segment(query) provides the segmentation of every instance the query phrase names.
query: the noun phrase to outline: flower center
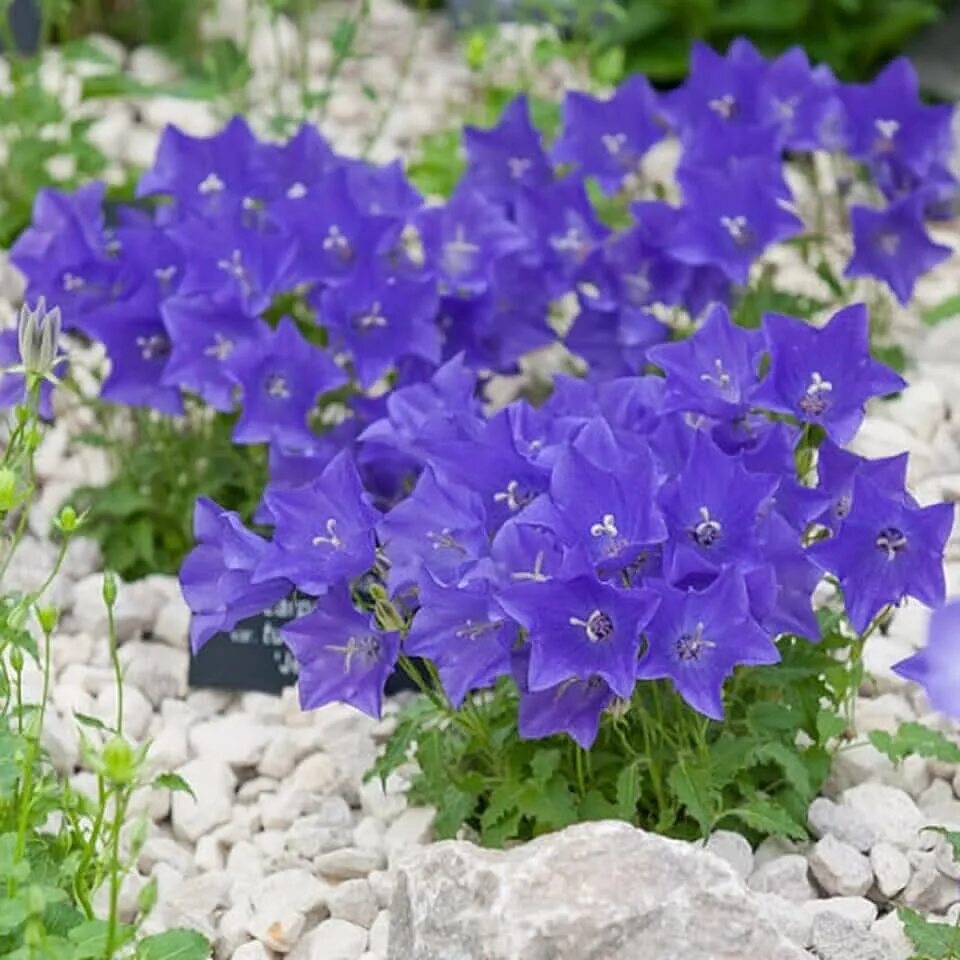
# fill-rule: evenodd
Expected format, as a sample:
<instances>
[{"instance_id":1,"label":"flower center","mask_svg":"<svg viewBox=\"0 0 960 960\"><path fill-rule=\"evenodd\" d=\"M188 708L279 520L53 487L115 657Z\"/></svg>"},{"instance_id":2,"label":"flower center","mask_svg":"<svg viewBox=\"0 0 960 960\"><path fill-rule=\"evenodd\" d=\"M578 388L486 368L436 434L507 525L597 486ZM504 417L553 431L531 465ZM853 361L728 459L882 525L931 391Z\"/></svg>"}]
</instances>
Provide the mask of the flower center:
<instances>
[{"instance_id":1,"label":"flower center","mask_svg":"<svg viewBox=\"0 0 960 960\"><path fill-rule=\"evenodd\" d=\"M538 551L535 557L532 571L517 571L511 573L512 579L519 581L546 582L550 578L542 572L545 556L543 551Z\"/></svg>"},{"instance_id":2,"label":"flower center","mask_svg":"<svg viewBox=\"0 0 960 960\"><path fill-rule=\"evenodd\" d=\"M368 331L374 328L382 328L388 325L387 319L383 316L381 302L375 301L371 306L368 312L360 316L355 318L354 323L355 327L362 332Z\"/></svg>"},{"instance_id":3,"label":"flower center","mask_svg":"<svg viewBox=\"0 0 960 960\"><path fill-rule=\"evenodd\" d=\"M562 235L553 235L550 239L550 243L554 250L558 253L579 258L583 256L589 245L581 230L575 225L570 225Z\"/></svg>"},{"instance_id":4,"label":"flower center","mask_svg":"<svg viewBox=\"0 0 960 960\"><path fill-rule=\"evenodd\" d=\"M170 353L170 344L168 339L162 335L152 335L150 336L141 336L136 338L136 344L140 351L142 358L146 360L152 360L165 358Z\"/></svg>"},{"instance_id":5,"label":"flower center","mask_svg":"<svg viewBox=\"0 0 960 960\"><path fill-rule=\"evenodd\" d=\"M905 550L908 544L908 540L905 534L897 527L886 527L880 531L875 540L875 544L878 549L885 552L888 560L893 560L901 551Z\"/></svg>"},{"instance_id":6,"label":"flower center","mask_svg":"<svg viewBox=\"0 0 960 960\"><path fill-rule=\"evenodd\" d=\"M355 658L359 659L364 667L368 667L376 662L380 658L381 650L381 643L380 638L370 635L349 637L345 649L344 665L346 673L350 671L352 662Z\"/></svg>"},{"instance_id":7,"label":"flower center","mask_svg":"<svg viewBox=\"0 0 960 960\"><path fill-rule=\"evenodd\" d=\"M351 259L352 255L352 249L349 242L337 224L329 226L326 236L321 244L324 251L333 255L344 261Z\"/></svg>"},{"instance_id":8,"label":"flower center","mask_svg":"<svg viewBox=\"0 0 960 960\"><path fill-rule=\"evenodd\" d=\"M721 216L720 222L736 245L740 247L745 247L750 245L752 236L746 219L743 215L731 216Z\"/></svg>"},{"instance_id":9,"label":"flower center","mask_svg":"<svg viewBox=\"0 0 960 960\"><path fill-rule=\"evenodd\" d=\"M503 491L496 492L493 496L494 501L498 503L505 503L512 512L520 509L532 501L535 497L531 492L523 490L517 480L510 480Z\"/></svg>"},{"instance_id":10,"label":"flower center","mask_svg":"<svg viewBox=\"0 0 960 960\"><path fill-rule=\"evenodd\" d=\"M614 157L618 156L622 151L627 142L627 138L625 134L621 133L604 134L601 138L601 142L608 153Z\"/></svg>"},{"instance_id":11,"label":"flower center","mask_svg":"<svg viewBox=\"0 0 960 960\"><path fill-rule=\"evenodd\" d=\"M473 269L480 247L467 239L465 229L461 223L456 225L453 238L444 244L442 258L444 270L448 273L455 276L466 273Z\"/></svg>"},{"instance_id":12,"label":"flower center","mask_svg":"<svg viewBox=\"0 0 960 960\"><path fill-rule=\"evenodd\" d=\"M874 127L878 134L877 138L874 142L874 151L878 153L889 153L894 149L895 145L894 141L896 136L900 129L900 122L894 119L885 119L879 118L875 120Z\"/></svg>"},{"instance_id":13,"label":"flower center","mask_svg":"<svg viewBox=\"0 0 960 960\"><path fill-rule=\"evenodd\" d=\"M889 230L882 230L877 233L874 238L874 242L881 252L888 256L893 256L897 254L900 248L900 236Z\"/></svg>"},{"instance_id":14,"label":"flower center","mask_svg":"<svg viewBox=\"0 0 960 960\"><path fill-rule=\"evenodd\" d=\"M302 199L307 193L307 187L300 181L294 183L287 189L286 194L287 198L292 199Z\"/></svg>"},{"instance_id":15,"label":"flower center","mask_svg":"<svg viewBox=\"0 0 960 960\"><path fill-rule=\"evenodd\" d=\"M819 372L815 371L811 374L810 382L799 402L799 407L805 414L817 417L822 416L829 406L830 402L829 394L834 390L832 383L823 379Z\"/></svg>"},{"instance_id":16,"label":"flower center","mask_svg":"<svg viewBox=\"0 0 960 960\"><path fill-rule=\"evenodd\" d=\"M697 623L693 631L687 632L680 635L675 644L675 652L679 661L686 663L699 661L706 650L716 647L714 643L704 638L703 633L704 627L703 623Z\"/></svg>"},{"instance_id":17,"label":"flower center","mask_svg":"<svg viewBox=\"0 0 960 960\"><path fill-rule=\"evenodd\" d=\"M527 172L530 169L532 161L528 158L518 157L510 157L507 161L509 173L512 179L519 181Z\"/></svg>"},{"instance_id":18,"label":"flower center","mask_svg":"<svg viewBox=\"0 0 960 960\"><path fill-rule=\"evenodd\" d=\"M569 623L574 626L578 626L583 628L588 639L593 643L606 642L612 638L614 631L614 625L610 616L601 610L597 609L590 613L586 620L575 617L569 617Z\"/></svg>"},{"instance_id":19,"label":"flower center","mask_svg":"<svg viewBox=\"0 0 960 960\"><path fill-rule=\"evenodd\" d=\"M433 531L428 531L426 535L428 540L431 542L434 550L447 549L451 549L466 555L467 551L465 547L454 538L450 528L443 528L439 534Z\"/></svg>"},{"instance_id":20,"label":"flower center","mask_svg":"<svg viewBox=\"0 0 960 960\"><path fill-rule=\"evenodd\" d=\"M87 285L85 279L69 272L63 274L62 285L65 292L72 292L82 289Z\"/></svg>"},{"instance_id":21,"label":"flower center","mask_svg":"<svg viewBox=\"0 0 960 960\"><path fill-rule=\"evenodd\" d=\"M326 522L325 527L327 536L318 535L313 537L312 542L313 546L319 546L323 544L328 544L336 549L343 547L343 542L336 533L336 522L335 518L329 518Z\"/></svg>"},{"instance_id":22,"label":"flower center","mask_svg":"<svg viewBox=\"0 0 960 960\"><path fill-rule=\"evenodd\" d=\"M198 184L197 191L202 195L208 195L221 192L225 189L225 184L215 172L211 172Z\"/></svg>"},{"instance_id":23,"label":"flower center","mask_svg":"<svg viewBox=\"0 0 960 960\"><path fill-rule=\"evenodd\" d=\"M242 262L242 257L240 249L234 249L229 259L224 258L217 261L217 266L240 285L242 290L245 295L250 293L251 285L245 268Z\"/></svg>"},{"instance_id":24,"label":"flower center","mask_svg":"<svg viewBox=\"0 0 960 960\"><path fill-rule=\"evenodd\" d=\"M714 545L722 536L722 525L710 516L709 508L702 506L698 509L702 519L691 528L691 536L698 546L708 548Z\"/></svg>"},{"instance_id":25,"label":"flower center","mask_svg":"<svg viewBox=\"0 0 960 960\"><path fill-rule=\"evenodd\" d=\"M214 334L214 342L204 350L205 355L212 357L220 361L225 361L232 354L234 347L234 342L218 332Z\"/></svg>"},{"instance_id":26,"label":"flower center","mask_svg":"<svg viewBox=\"0 0 960 960\"><path fill-rule=\"evenodd\" d=\"M276 373L271 373L266 380L266 391L269 396L274 399L289 399L291 395L287 380L282 374Z\"/></svg>"},{"instance_id":27,"label":"flower center","mask_svg":"<svg viewBox=\"0 0 960 960\"><path fill-rule=\"evenodd\" d=\"M735 114L737 110L737 103L735 97L731 94L725 94L709 101L708 105L717 115L726 120L731 119Z\"/></svg>"},{"instance_id":28,"label":"flower center","mask_svg":"<svg viewBox=\"0 0 960 960\"><path fill-rule=\"evenodd\" d=\"M617 537L619 534L614 515L609 513L603 515L602 520L591 525L590 530L591 535L595 538L606 537Z\"/></svg>"},{"instance_id":29,"label":"flower center","mask_svg":"<svg viewBox=\"0 0 960 960\"><path fill-rule=\"evenodd\" d=\"M714 371L702 373L700 377L701 382L708 383L714 386L719 390L723 390L730 386L731 382L731 375L726 371L720 358L714 358Z\"/></svg>"}]
</instances>

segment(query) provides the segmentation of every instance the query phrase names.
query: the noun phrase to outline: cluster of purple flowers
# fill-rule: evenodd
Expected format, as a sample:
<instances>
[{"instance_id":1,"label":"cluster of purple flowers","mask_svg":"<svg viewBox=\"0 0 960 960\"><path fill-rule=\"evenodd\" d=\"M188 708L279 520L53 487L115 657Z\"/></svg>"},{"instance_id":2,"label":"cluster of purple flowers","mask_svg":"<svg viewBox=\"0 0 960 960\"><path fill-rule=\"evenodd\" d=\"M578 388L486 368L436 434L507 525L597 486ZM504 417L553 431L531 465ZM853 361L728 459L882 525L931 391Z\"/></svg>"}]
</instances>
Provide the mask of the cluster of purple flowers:
<instances>
[{"instance_id":1,"label":"cluster of purple flowers","mask_svg":"<svg viewBox=\"0 0 960 960\"><path fill-rule=\"evenodd\" d=\"M664 373L594 382L560 378L550 399L539 409L521 400L488 417L478 410L471 373L457 357L427 382L399 388L387 400L387 415L367 428L358 441L365 454L413 465L408 494L383 511L375 506L348 450L336 455L318 476L299 487L269 487L264 500L274 527L270 541L245 530L236 516L205 500L196 508L197 545L181 571L184 594L194 613L194 646L295 590L317 598L313 611L289 624L282 633L300 666L300 697L305 708L338 699L377 715L385 682L401 655L429 658L454 706L471 691L512 676L519 691L519 731L527 739L564 731L586 746L595 738L601 713L618 698L629 700L638 681L668 677L691 707L710 717L722 716L722 683L737 664L768 664L779 660L775 638L785 633L818 638L812 592L827 573L841 586L852 627L861 633L886 606L911 596L933 606L943 601L942 553L953 519L950 505L920 507L905 490L906 456L870 461L842 449L861 425L866 399L901 389L901 377L870 358L866 309L845 307L821 330L786 316L768 315L760 332L733 325L724 306L715 306L691 339L651 348L650 358ZM822 434L814 475L797 477L798 446Z\"/></svg>"},{"instance_id":2,"label":"cluster of purple flowers","mask_svg":"<svg viewBox=\"0 0 960 960\"><path fill-rule=\"evenodd\" d=\"M379 167L337 155L310 126L282 145L260 142L239 118L211 139L193 139L171 128L164 134L155 163L139 182L137 204L105 207L103 185L92 184L71 195L44 190L11 258L28 279L27 297L60 304L66 326L104 343L113 364L102 394L108 400L177 412L187 391L221 412L241 408L236 442L270 444L278 463L292 452L324 461L382 411L382 387L421 381L457 354L477 371L511 371L528 351L561 338L599 379L642 371L649 347L669 339L663 311L677 308L696 318L712 302L727 302L766 247L804 231L784 175L785 158L817 150L843 153L859 162L886 208L851 207L855 252L846 272L880 277L905 301L917 277L949 253L927 236L923 217L951 193L949 108L922 105L909 62L896 61L870 85L843 85L797 49L768 62L746 41L736 41L725 56L698 45L688 81L676 91L658 95L640 75L630 78L607 100L571 92L564 103L562 132L550 147L532 123L526 99L516 98L493 129L465 128L466 174L449 202L431 205L410 185L399 164ZM656 198L643 180L644 156L669 133L681 143L678 206ZM590 181L631 203L629 227L613 229L600 220L587 188ZM317 436L328 423L318 409L335 397L353 414L330 441ZM369 401L375 384L381 403Z\"/></svg>"},{"instance_id":3,"label":"cluster of purple flowers","mask_svg":"<svg viewBox=\"0 0 960 960\"><path fill-rule=\"evenodd\" d=\"M196 507L197 546L182 569L196 646L296 589L317 599L315 611L289 625L284 636L299 661L304 705L339 699L378 713L385 679L401 654L432 659L452 703L503 676L513 676L520 692L520 730L530 738L563 729L588 744L604 708L645 679L668 676L691 705L709 716L720 715L722 682L737 663L772 663L782 632L817 636L810 595L826 572L840 582L853 626L861 631L883 607L909 594L933 605L943 600L940 556L951 518L949 507L920 508L904 490L904 458L869 463L845 451L870 397L900 389L901 379L870 359L865 310L848 307L821 330L779 315L766 317L762 332L736 328L724 309L766 248L805 230L784 172L787 157L823 150L853 159L885 208L850 207L855 251L846 273L880 277L905 301L917 277L949 253L929 239L924 219L951 197L949 109L922 105L909 63L896 61L870 85L843 85L796 50L770 62L739 40L724 57L698 46L688 82L666 95L633 76L607 100L571 92L558 139L548 146L519 96L492 129L465 129L466 173L447 203L426 202L396 163L382 167L337 155L313 127L282 144L260 142L239 118L209 140L167 130L134 204L106 206L102 185L42 194L11 258L28 279L27 297L59 304L65 326L105 344L111 363L103 398L177 414L187 393L236 418L235 441L270 445L271 478L258 519L274 529L268 541L208 500ZM486 417L478 401L488 374L513 371L523 355L559 339L587 365L586 380L562 379L540 409L521 402ZM668 134L680 141L677 205L659 199L644 179L644 156ZM630 225L613 229L599 214L589 185L621 201ZM690 340L673 342L663 317L675 309L703 321ZM815 477L796 477L795 449L824 435Z\"/></svg>"}]
</instances>

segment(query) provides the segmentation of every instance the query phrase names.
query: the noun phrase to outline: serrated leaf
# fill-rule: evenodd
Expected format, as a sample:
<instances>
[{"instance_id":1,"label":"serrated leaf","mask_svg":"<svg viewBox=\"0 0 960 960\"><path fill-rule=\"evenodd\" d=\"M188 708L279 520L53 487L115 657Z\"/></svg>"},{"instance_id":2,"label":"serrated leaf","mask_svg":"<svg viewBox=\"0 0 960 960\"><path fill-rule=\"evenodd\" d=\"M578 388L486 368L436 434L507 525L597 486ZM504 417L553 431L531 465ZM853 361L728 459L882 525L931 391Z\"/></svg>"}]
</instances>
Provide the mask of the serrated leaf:
<instances>
[{"instance_id":1,"label":"serrated leaf","mask_svg":"<svg viewBox=\"0 0 960 960\"><path fill-rule=\"evenodd\" d=\"M521 814L531 816L541 825L551 829L560 829L577 821L577 810L569 783L562 777L554 776L545 787L531 787L527 792L524 803L520 809ZM535 831L541 833L543 829Z\"/></svg>"},{"instance_id":2,"label":"serrated leaf","mask_svg":"<svg viewBox=\"0 0 960 960\"><path fill-rule=\"evenodd\" d=\"M538 783L546 784L553 776L559 768L562 758L561 752L557 749L538 749L533 758L530 765L534 781Z\"/></svg>"},{"instance_id":3,"label":"serrated leaf","mask_svg":"<svg viewBox=\"0 0 960 960\"><path fill-rule=\"evenodd\" d=\"M137 945L137 960L208 960L211 950L209 942L200 934L194 931L183 929L176 929L145 938Z\"/></svg>"},{"instance_id":4,"label":"serrated leaf","mask_svg":"<svg viewBox=\"0 0 960 960\"><path fill-rule=\"evenodd\" d=\"M769 836L784 836L800 840L806 839L807 833L804 827L796 821L790 813L782 807L765 798L755 797L745 805L725 812L723 817L734 817L751 828Z\"/></svg>"},{"instance_id":5,"label":"serrated leaf","mask_svg":"<svg viewBox=\"0 0 960 960\"><path fill-rule=\"evenodd\" d=\"M872 731L867 735L870 743L893 762L898 763L907 756L912 754L949 763L960 763L960 746L955 743L942 733L917 722L908 722L901 725L895 734L884 731Z\"/></svg>"},{"instance_id":6,"label":"serrated leaf","mask_svg":"<svg viewBox=\"0 0 960 960\"><path fill-rule=\"evenodd\" d=\"M904 929L905 934L916 950L917 956L916 960L955 960L960 946L960 932L955 925L931 922L916 912L906 907L900 907L897 912Z\"/></svg>"},{"instance_id":7,"label":"serrated leaf","mask_svg":"<svg viewBox=\"0 0 960 960\"><path fill-rule=\"evenodd\" d=\"M808 772L802 760L795 749L776 741L770 741L757 748L755 755L758 762L772 762L781 768L787 781L794 790L803 797L811 796L812 790Z\"/></svg>"},{"instance_id":8,"label":"serrated leaf","mask_svg":"<svg viewBox=\"0 0 960 960\"><path fill-rule=\"evenodd\" d=\"M466 821L476 808L477 796L461 790L449 785L443 792L443 798L434 821L434 831L439 839L449 839L455 836L460 826Z\"/></svg>"},{"instance_id":9,"label":"serrated leaf","mask_svg":"<svg viewBox=\"0 0 960 960\"><path fill-rule=\"evenodd\" d=\"M680 803L697 823L703 835L709 834L713 827L716 816L716 798L709 771L702 768L691 765L687 759L680 759L669 773L668 784Z\"/></svg>"},{"instance_id":10,"label":"serrated leaf","mask_svg":"<svg viewBox=\"0 0 960 960\"><path fill-rule=\"evenodd\" d=\"M176 773L172 772L165 772L156 776L153 780L151 786L156 789L168 789L174 792L187 793L196 801L197 797L189 783L183 777Z\"/></svg>"},{"instance_id":11,"label":"serrated leaf","mask_svg":"<svg viewBox=\"0 0 960 960\"><path fill-rule=\"evenodd\" d=\"M786 732L796 730L797 726L796 717L793 710L785 704L766 701L761 701L751 705L747 711L747 724L751 731L759 735L767 735L778 732Z\"/></svg>"}]
</instances>

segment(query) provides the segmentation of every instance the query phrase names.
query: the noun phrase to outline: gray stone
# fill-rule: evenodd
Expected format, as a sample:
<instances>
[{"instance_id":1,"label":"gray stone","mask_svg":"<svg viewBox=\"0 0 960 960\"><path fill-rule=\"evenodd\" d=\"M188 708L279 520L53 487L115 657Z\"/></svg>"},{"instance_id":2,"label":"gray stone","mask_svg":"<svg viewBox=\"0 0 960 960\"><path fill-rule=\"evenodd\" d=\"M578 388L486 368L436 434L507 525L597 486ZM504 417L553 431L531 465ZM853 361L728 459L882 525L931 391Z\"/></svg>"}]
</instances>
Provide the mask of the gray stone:
<instances>
[{"instance_id":1,"label":"gray stone","mask_svg":"<svg viewBox=\"0 0 960 960\"><path fill-rule=\"evenodd\" d=\"M382 868L384 864L383 854L378 851L353 847L345 847L318 856L314 862L317 871L324 876L334 880L345 880L365 877L371 872Z\"/></svg>"},{"instance_id":2,"label":"gray stone","mask_svg":"<svg viewBox=\"0 0 960 960\"><path fill-rule=\"evenodd\" d=\"M231 960L272 960L270 952L260 941L250 941L243 944L233 951Z\"/></svg>"},{"instance_id":3,"label":"gray stone","mask_svg":"<svg viewBox=\"0 0 960 960\"><path fill-rule=\"evenodd\" d=\"M903 903L911 908L925 913L942 912L960 899L960 888L956 880L951 879L942 874L937 866L935 852L913 854L914 872L902 896Z\"/></svg>"},{"instance_id":4,"label":"gray stone","mask_svg":"<svg viewBox=\"0 0 960 960\"><path fill-rule=\"evenodd\" d=\"M380 907L367 879L356 879L342 882L330 889L327 898L327 904L331 917L345 920L368 929L376 918Z\"/></svg>"},{"instance_id":5,"label":"gray stone","mask_svg":"<svg viewBox=\"0 0 960 960\"><path fill-rule=\"evenodd\" d=\"M825 891L832 896L851 897L860 897L868 891L873 883L873 874L869 859L853 847L829 834L817 842L811 851L808 860L812 873Z\"/></svg>"},{"instance_id":6,"label":"gray stone","mask_svg":"<svg viewBox=\"0 0 960 960\"><path fill-rule=\"evenodd\" d=\"M388 952L389 938L390 915L388 910L380 910L369 930L369 950L380 957L386 957Z\"/></svg>"},{"instance_id":7,"label":"gray stone","mask_svg":"<svg viewBox=\"0 0 960 960\"><path fill-rule=\"evenodd\" d=\"M816 917L813 923L811 945L816 956L823 960L889 960L885 941L872 934L861 925L834 912L826 911Z\"/></svg>"},{"instance_id":8,"label":"gray stone","mask_svg":"<svg viewBox=\"0 0 960 960\"><path fill-rule=\"evenodd\" d=\"M808 809L807 821L811 830L819 839L829 834L863 852L868 852L876 841L877 837L875 830L861 819L854 810L838 805L824 797L816 797Z\"/></svg>"},{"instance_id":9,"label":"gray stone","mask_svg":"<svg viewBox=\"0 0 960 960\"><path fill-rule=\"evenodd\" d=\"M749 887L758 892L773 893L790 900L801 902L816 898L817 893L810 881L807 858L800 854L788 854L762 864L751 875L748 881Z\"/></svg>"},{"instance_id":10,"label":"gray stone","mask_svg":"<svg viewBox=\"0 0 960 960\"><path fill-rule=\"evenodd\" d=\"M368 943L368 932L361 927L340 919L329 919L322 922L302 939L294 950L287 956L292 960L358 960L365 951ZM444 960L455 960L452 956L446 954Z\"/></svg>"},{"instance_id":11,"label":"gray stone","mask_svg":"<svg viewBox=\"0 0 960 960\"><path fill-rule=\"evenodd\" d=\"M844 791L841 800L841 805L852 811L860 817L865 825L873 829L878 838L902 847L911 848L917 845L920 831L926 824L925 818L911 797L903 790L878 783L864 783Z\"/></svg>"},{"instance_id":12,"label":"gray stone","mask_svg":"<svg viewBox=\"0 0 960 960\"><path fill-rule=\"evenodd\" d=\"M904 890L910 880L911 874L911 866L908 858L900 849L891 844L884 842L880 842L873 847L870 853L870 861L879 891L885 898L892 898Z\"/></svg>"},{"instance_id":13,"label":"gray stone","mask_svg":"<svg viewBox=\"0 0 960 960\"><path fill-rule=\"evenodd\" d=\"M777 932L729 865L695 846L646 833L619 821L580 824L506 851L484 850L466 842L448 841L406 851L398 859L388 957L392 960L583 960L637 960L640 956L664 960L738 960L755 957L767 960L803 960L803 951Z\"/></svg>"},{"instance_id":14,"label":"gray stone","mask_svg":"<svg viewBox=\"0 0 960 960\"><path fill-rule=\"evenodd\" d=\"M838 915L858 925L864 930L868 929L877 916L877 906L872 902L862 897L832 897L824 899L809 901L802 905L801 909L810 920L811 927L817 916L823 913L828 912Z\"/></svg>"},{"instance_id":15,"label":"gray stone","mask_svg":"<svg viewBox=\"0 0 960 960\"><path fill-rule=\"evenodd\" d=\"M295 946L306 926L306 916L298 911L288 909L278 913L268 911L256 912L249 923L248 930L258 940L270 949L279 953L288 953Z\"/></svg>"},{"instance_id":16,"label":"gray stone","mask_svg":"<svg viewBox=\"0 0 960 960\"><path fill-rule=\"evenodd\" d=\"M706 849L727 862L742 879L746 880L753 871L754 856L750 844L741 834L725 830L718 830L711 834L705 844Z\"/></svg>"},{"instance_id":17,"label":"gray stone","mask_svg":"<svg viewBox=\"0 0 960 960\"><path fill-rule=\"evenodd\" d=\"M241 713L231 713L194 726L189 733L190 745L196 753L203 757L215 757L238 769L256 766L272 736L270 728Z\"/></svg>"},{"instance_id":18,"label":"gray stone","mask_svg":"<svg viewBox=\"0 0 960 960\"><path fill-rule=\"evenodd\" d=\"M292 869L272 874L256 887L251 896L252 905L256 913L273 913L279 916L286 910L293 910L307 915L326 911L326 904L330 886L304 870Z\"/></svg>"},{"instance_id":19,"label":"gray stone","mask_svg":"<svg viewBox=\"0 0 960 960\"><path fill-rule=\"evenodd\" d=\"M176 649L161 643L137 641L129 641L120 649L120 659L123 666L125 679L140 688L153 707L159 707L165 699L179 699L186 695L189 664L189 655L186 649Z\"/></svg>"},{"instance_id":20,"label":"gray stone","mask_svg":"<svg viewBox=\"0 0 960 960\"><path fill-rule=\"evenodd\" d=\"M174 834L178 839L195 843L199 838L230 819L236 780L230 768L224 763L214 758L199 758L185 764L177 771L192 787L196 799L188 793L177 792L173 794L171 802L171 820Z\"/></svg>"}]
</instances>

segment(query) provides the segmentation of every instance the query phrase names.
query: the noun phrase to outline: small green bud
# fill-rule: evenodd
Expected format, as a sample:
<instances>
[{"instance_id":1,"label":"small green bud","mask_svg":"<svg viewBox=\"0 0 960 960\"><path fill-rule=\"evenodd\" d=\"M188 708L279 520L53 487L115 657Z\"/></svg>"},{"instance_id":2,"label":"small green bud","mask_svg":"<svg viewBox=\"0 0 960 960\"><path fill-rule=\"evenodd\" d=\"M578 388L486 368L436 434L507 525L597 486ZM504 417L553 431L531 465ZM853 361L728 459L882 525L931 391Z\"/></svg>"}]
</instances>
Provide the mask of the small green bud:
<instances>
[{"instance_id":1,"label":"small green bud","mask_svg":"<svg viewBox=\"0 0 960 960\"><path fill-rule=\"evenodd\" d=\"M473 33L469 38L465 46L465 57L468 67L474 71L479 71L484 67L487 57L487 43L485 37L479 33Z\"/></svg>"},{"instance_id":2,"label":"small green bud","mask_svg":"<svg viewBox=\"0 0 960 960\"><path fill-rule=\"evenodd\" d=\"M44 945L45 935L45 929L42 920L38 918L31 918L26 924L24 928L23 939L24 946L30 950L30 955L32 955Z\"/></svg>"},{"instance_id":3,"label":"small green bud","mask_svg":"<svg viewBox=\"0 0 960 960\"><path fill-rule=\"evenodd\" d=\"M6 615L6 624L9 629L13 631L20 631L26 626L29 616L29 610L26 604L20 601L12 605Z\"/></svg>"},{"instance_id":4,"label":"small green bud","mask_svg":"<svg viewBox=\"0 0 960 960\"><path fill-rule=\"evenodd\" d=\"M7 512L13 508L16 504L17 484L17 477L13 470L8 467L2 467L0 470L0 512Z\"/></svg>"},{"instance_id":5,"label":"small green bud","mask_svg":"<svg viewBox=\"0 0 960 960\"><path fill-rule=\"evenodd\" d=\"M22 672L24 665L24 656L22 650L18 647L13 647L10 652L9 658L11 667L14 672L18 674Z\"/></svg>"},{"instance_id":6,"label":"small green bud","mask_svg":"<svg viewBox=\"0 0 960 960\"><path fill-rule=\"evenodd\" d=\"M57 607L51 605L36 607L36 614L42 630L48 636L52 634L59 620L59 611Z\"/></svg>"},{"instance_id":7,"label":"small green bud","mask_svg":"<svg viewBox=\"0 0 960 960\"><path fill-rule=\"evenodd\" d=\"M78 525L79 519L75 509L68 504L63 506L58 515L55 522L56 527L65 534L69 534L75 531Z\"/></svg>"},{"instance_id":8,"label":"small green bud","mask_svg":"<svg viewBox=\"0 0 960 960\"><path fill-rule=\"evenodd\" d=\"M27 907L30 914L35 916L43 913L47 906L47 899L42 889L36 886L30 886L26 892Z\"/></svg>"},{"instance_id":9,"label":"small green bud","mask_svg":"<svg viewBox=\"0 0 960 960\"><path fill-rule=\"evenodd\" d=\"M136 763L134 751L128 741L119 736L114 736L103 746L102 759L104 772L108 779L118 784L126 784L132 781L136 772Z\"/></svg>"},{"instance_id":10,"label":"small green bud","mask_svg":"<svg viewBox=\"0 0 960 960\"><path fill-rule=\"evenodd\" d=\"M103 599L106 605L111 608L116 604L118 589L116 576L111 570L105 570L103 576Z\"/></svg>"},{"instance_id":11,"label":"small green bud","mask_svg":"<svg viewBox=\"0 0 960 960\"><path fill-rule=\"evenodd\" d=\"M28 450L32 452L37 450L43 438L43 433L39 426L34 425L25 429L24 434L24 442Z\"/></svg>"}]
</instances>

